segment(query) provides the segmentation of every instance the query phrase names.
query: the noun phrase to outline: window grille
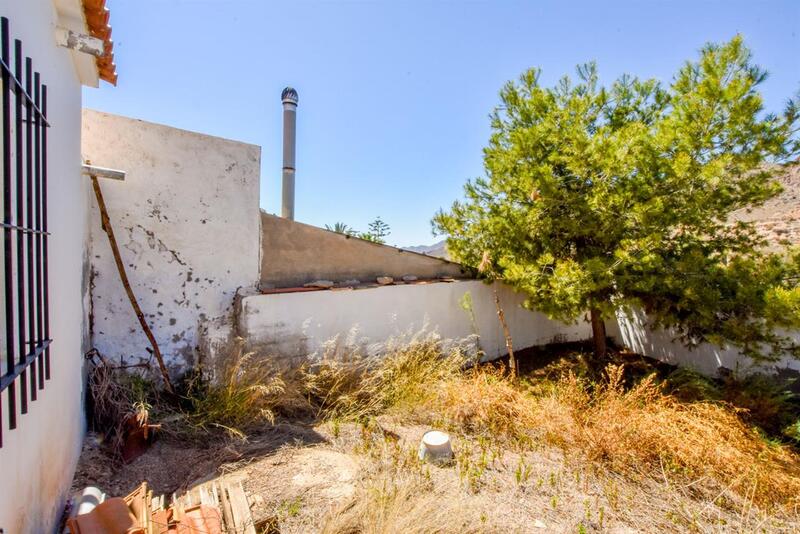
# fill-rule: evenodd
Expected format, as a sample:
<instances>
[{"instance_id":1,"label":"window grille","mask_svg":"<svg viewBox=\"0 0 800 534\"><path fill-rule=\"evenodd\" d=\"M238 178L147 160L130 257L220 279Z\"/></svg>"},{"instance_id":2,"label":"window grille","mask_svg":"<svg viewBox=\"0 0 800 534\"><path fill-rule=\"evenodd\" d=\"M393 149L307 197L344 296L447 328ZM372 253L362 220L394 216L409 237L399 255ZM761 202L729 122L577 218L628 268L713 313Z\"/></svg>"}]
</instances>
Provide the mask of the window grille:
<instances>
[{"instance_id":1,"label":"window grille","mask_svg":"<svg viewBox=\"0 0 800 534\"><path fill-rule=\"evenodd\" d=\"M5 336L0 342L0 402L5 401L7 421L0 421L0 448L4 426L13 430L50 377L50 350L48 302L47 157L47 87L41 83L40 73L33 71L32 58L23 56L22 41L14 39L12 55L9 20L4 17L0 21L0 54L2 74L2 168L3 204L1 281L3 285L4 302L0 314L0 330Z\"/></svg>"}]
</instances>

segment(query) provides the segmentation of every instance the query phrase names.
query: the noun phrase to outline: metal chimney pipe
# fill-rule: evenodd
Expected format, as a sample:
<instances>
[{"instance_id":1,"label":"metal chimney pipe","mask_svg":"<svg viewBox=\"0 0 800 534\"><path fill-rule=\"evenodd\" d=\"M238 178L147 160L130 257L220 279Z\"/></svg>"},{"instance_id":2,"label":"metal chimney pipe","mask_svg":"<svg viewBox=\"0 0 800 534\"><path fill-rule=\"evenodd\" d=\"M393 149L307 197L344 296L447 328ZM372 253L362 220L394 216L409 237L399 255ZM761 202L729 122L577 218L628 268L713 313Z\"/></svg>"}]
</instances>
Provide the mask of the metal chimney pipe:
<instances>
[{"instance_id":1,"label":"metal chimney pipe","mask_svg":"<svg viewBox=\"0 0 800 534\"><path fill-rule=\"evenodd\" d=\"M296 113L298 102L298 94L296 90L287 86L282 92L281 96L283 107L283 157L282 180L282 217L287 219L294 220L295 180Z\"/></svg>"}]
</instances>

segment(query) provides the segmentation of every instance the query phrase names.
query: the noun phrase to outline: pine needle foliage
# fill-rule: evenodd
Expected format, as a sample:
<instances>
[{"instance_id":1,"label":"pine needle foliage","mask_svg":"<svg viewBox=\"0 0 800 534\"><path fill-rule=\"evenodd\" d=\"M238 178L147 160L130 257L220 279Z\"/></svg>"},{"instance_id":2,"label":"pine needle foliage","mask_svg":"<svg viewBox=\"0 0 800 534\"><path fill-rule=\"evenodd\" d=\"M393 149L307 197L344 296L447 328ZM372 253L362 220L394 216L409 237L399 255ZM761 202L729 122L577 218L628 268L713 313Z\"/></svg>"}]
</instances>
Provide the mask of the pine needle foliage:
<instances>
[{"instance_id":1,"label":"pine needle foliage","mask_svg":"<svg viewBox=\"0 0 800 534\"><path fill-rule=\"evenodd\" d=\"M434 216L434 229L448 236L447 248L457 260L479 268L487 278L502 279L527 295L527 305L562 321L573 322L589 310L601 320L630 305L643 308L657 327L673 328L688 346L701 343L732 344L754 358L777 358L787 354L800 355L800 348L780 330L800 326L800 251L767 252L752 223L729 223L729 215L736 210L757 206L781 191L774 175L798 154L798 104L790 100L783 115L765 114L759 88L767 73L755 65L741 35L726 43L705 45L697 60L685 63L670 84L624 75L606 88L600 84L595 63L578 66L576 82L566 76L554 87L543 87L538 69L527 70L516 82L508 82L500 92L501 103L491 115L492 134L484 153L485 176L465 184L465 199ZM595 337L604 336L604 329L597 327Z\"/></svg>"}]
</instances>

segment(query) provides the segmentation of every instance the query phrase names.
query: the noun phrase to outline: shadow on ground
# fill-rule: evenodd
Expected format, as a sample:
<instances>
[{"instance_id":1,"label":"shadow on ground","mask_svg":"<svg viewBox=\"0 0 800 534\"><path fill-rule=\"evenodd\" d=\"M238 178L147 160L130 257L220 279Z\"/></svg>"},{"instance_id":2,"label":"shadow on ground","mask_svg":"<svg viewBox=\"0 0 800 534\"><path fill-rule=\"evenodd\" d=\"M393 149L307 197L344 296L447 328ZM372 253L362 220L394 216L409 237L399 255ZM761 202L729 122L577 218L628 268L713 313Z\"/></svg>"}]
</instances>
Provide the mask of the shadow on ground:
<instances>
[{"instance_id":1,"label":"shadow on ground","mask_svg":"<svg viewBox=\"0 0 800 534\"><path fill-rule=\"evenodd\" d=\"M311 423L278 423L250 434L246 440L221 439L219 435L210 435L205 443L180 439L169 435L161 435L144 454L127 465L114 461L104 449L101 436L91 432L85 438L82 452L73 482L73 490L78 490L90 485L99 487L108 495L120 496L130 493L145 480L155 494L169 494L182 491L196 482L212 478L220 474L220 467L225 464L245 462L268 455L286 446L307 446L323 443L327 440L314 429Z\"/></svg>"}]
</instances>

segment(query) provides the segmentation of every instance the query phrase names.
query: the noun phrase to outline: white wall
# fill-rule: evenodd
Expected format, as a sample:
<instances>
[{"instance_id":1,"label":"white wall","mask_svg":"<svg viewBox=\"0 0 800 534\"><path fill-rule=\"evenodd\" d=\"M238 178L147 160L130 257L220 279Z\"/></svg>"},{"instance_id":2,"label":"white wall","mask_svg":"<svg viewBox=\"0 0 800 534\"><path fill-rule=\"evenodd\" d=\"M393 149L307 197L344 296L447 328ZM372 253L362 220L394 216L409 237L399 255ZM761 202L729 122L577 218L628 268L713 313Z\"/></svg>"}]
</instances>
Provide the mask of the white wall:
<instances>
[{"instance_id":1,"label":"white wall","mask_svg":"<svg viewBox=\"0 0 800 534\"><path fill-rule=\"evenodd\" d=\"M83 307L85 247L87 239L87 187L80 173L80 130L81 88L68 50L55 46L53 32L58 18L50 0L2 0L0 4L0 14L9 18L12 37L23 39L23 53L30 56L48 88L48 116L51 127L48 134L49 229L52 233L49 243L50 330L53 341L51 353L51 379L38 394L38 401L29 404L29 413L17 417L18 427L14 430L8 430L7 393L2 394L3 446L0 450L0 526L6 534L51 532L61 513L79 453L84 430L82 377L84 320L86 314Z\"/></svg>"},{"instance_id":2,"label":"white wall","mask_svg":"<svg viewBox=\"0 0 800 534\"><path fill-rule=\"evenodd\" d=\"M255 286L259 276L260 229L259 194L260 147L96 111L84 110L82 153L92 164L122 170L128 173L124 182L100 178L100 183L120 250L132 287L170 367L176 372L195 364L198 324L230 313L237 288ZM101 229L98 209L92 197L91 254L92 270L93 344L104 356L132 363L149 360L149 343L142 332L122 286L105 233Z\"/></svg>"},{"instance_id":3,"label":"white wall","mask_svg":"<svg viewBox=\"0 0 800 534\"><path fill-rule=\"evenodd\" d=\"M367 348L371 352L379 351L381 344L390 338L418 332L423 329L435 331L445 339L461 340L477 333L480 337L480 347L490 359L506 353L505 342L496 311L492 286L473 280L448 283L389 286L347 291L320 291L246 296L242 299L239 325L241 333L251 347L262 354L295 358L321 356L327 343L338 336L341 343ZM501 299L515 348L523 348L555 341L568 341L584 339L590 336L590 327L582 322L575 325L567 325L549 320L542 314L529 311L521 307L523 298L506 286L498 285ZM461 304L465 293L471 294L475 323Z\"/></svg>"},{"instance_id":4,"label":"white wall","mask_svg":"<svg viewBox=\"0 0 800 534\"><path fill-rule=\"evenodd\" d=\"M449 283L390 286L348 291L320 291L246 296L242 299L238 333L246 340L249 348L262 354L295 359L320 357L326 350L358 347L372 353L381 351L383 342L391 338L417 333L423 329L438 332L442 338L460 340L478 334L480 347L489 359L506 354L505 343L495 307L492 287L474 279ZM618 343L636 352L672 364L691 368L710 376L716 375L719 368L737 369L741 372L792 370L800 372L800 361L785 359L773 363L757 365L734 349L704 344L690 351L668 331L649 329L644 313L635 311L628 314L620 312L617 318L606 322L608 333ZM569 325L549 320L543 315L522 308L523 298L501 283L499 290L514 344L517 349L546 344L553 341L571 341L591 338L591 326L584 321ZM227 329L209 332L209 352L216 355L230 339ZM461 304L464 293L471 293L475 322Z\"/></svg>"},{"instance_id":5,"label":"white wall","mask_svg":"<svg viewBox=\"0 0 800 534\"><path fill-rule=\"evenodd\" d=\"M755 371L770 372L786 369L800 371L800 361L792 359L784 359L771 363L757 365L734 348L723 348L707 343L690 350L677 339L674 333L663 330L651 328L648 324L646 315L639 310L631 310L627 312L619 311L616 320L607 321L608 335L614 338L619 343L637 353L652 357L671 364L691 368L708 376L716 376L720 367L747 373ZM793 336L800 341L800 332Z\"/></svg>"}]
</instances>

